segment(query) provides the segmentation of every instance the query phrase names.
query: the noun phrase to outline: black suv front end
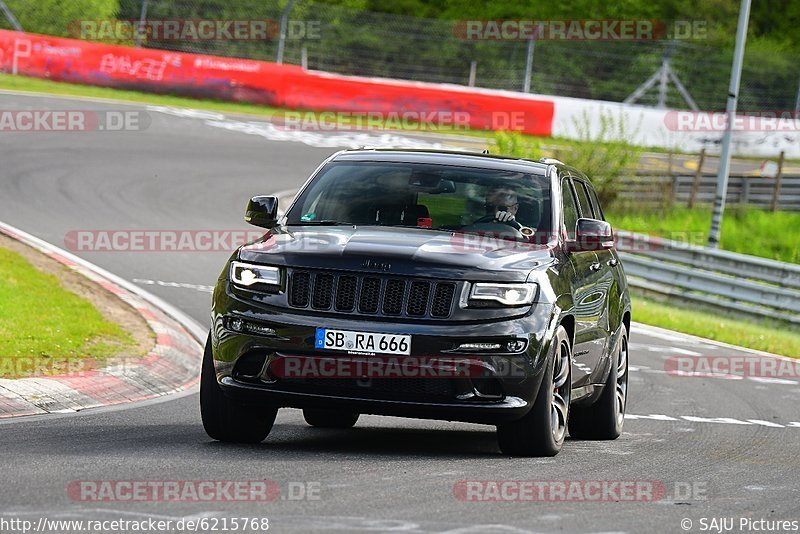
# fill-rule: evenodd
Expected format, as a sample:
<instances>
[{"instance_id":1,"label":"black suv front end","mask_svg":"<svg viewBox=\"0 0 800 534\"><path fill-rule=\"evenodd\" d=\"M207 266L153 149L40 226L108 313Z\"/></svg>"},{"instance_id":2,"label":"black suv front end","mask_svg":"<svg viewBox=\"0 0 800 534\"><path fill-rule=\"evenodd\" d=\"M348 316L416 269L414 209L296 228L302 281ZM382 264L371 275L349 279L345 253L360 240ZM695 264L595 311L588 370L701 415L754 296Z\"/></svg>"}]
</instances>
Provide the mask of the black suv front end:
<instances>
[{"instance_id":1,"label":"black suv front end","mask_svg":"<svg viewBox=\"0 0 800 534\"><path fill-rule=\"evenodd\" d=\"M357 150L337 153L318 167L283 214L279 214L277 197L252 197L244 220L268 230L261 239L238 248L223 270L213 291L212 326L205 352L201 380L201 411L206 432L222 441L259 442L268 435L280 407L300 408L311 426L346 428L354 425L361 413L450 420L497 425L500 449L511 454L554 455L560 450L568 427L572 434L613 440L621 432L627 387L627 332L630 302L609 226L598 209L563 208L573 201L571 180L582 177L576 170L558 164L454 152Z\"/></svg>"},{"instance_id":2,"label":"black suv front end","mask_svg":"<svg viewBox=\"0 0 800 534\"><path fill-rule=\"evenodd\" d=\"M280 285L268 292L237 286L230 278L230 267L221 276L214 294L214 325L212 337L218 380L225 393L247 402L300 408L315 407L339 407L365 413L467 421L492 424L519 418L529 410L535 398L543 370L543 358L552 329L553 303L543 302L516 308L469 308L464 304L472 282L450 278L366 271L362 267L369 259L357 258L335 262L337 268L280 267ZM317 345L319 329L411 336L410 354L398 356L403 366L401 376L391 376L378 348L374 351L355 350L321 351ZM348 362L343 373L334 372L343 358ZM288 373L292 368L311 372Z\"/></svg>"}]
</instances>

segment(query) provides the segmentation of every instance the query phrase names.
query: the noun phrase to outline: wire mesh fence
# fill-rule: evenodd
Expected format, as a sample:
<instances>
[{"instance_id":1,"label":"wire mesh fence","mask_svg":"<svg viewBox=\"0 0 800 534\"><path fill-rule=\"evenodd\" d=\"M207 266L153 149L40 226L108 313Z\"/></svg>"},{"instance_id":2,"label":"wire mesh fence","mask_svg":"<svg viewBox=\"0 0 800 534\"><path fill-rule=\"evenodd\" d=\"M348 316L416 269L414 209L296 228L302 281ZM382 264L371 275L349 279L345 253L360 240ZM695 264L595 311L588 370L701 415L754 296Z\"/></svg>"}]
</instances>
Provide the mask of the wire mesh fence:
<instances>
[{"instance_id":1,"label":"wire mesh fence","mask_svg":"<svg viewBox=\"0 0 800 534\"><path fill-rule=\"evenodd\" d=\"M77 21L108 19L145 22L151 25L160 21L269 21L266 39L167 39L152 34L143 39L121 39L121 43L168 50L275 61L279 54L281 16L286 16L286 35L282 52L283 62L336 73L447 83L517 91L524 90L529 46L525 40L466 40L455 30L460 22L376 13L306 0L95 0L73 0L67 15L49 5L58 5L55 0L4 0L26 31L76 37ZM672 69L701 110L724 109L733 50L698 41L632 40L603 41L537 40L533 45L530 92L611 101L623 101L658 70L667 55ZM800 62L795 54L750 50L746 55L739 102L740 110L790 110L797 106ZM672 83L665 98L667 107L684 108L688 105ZM644 105L657 105L657 85L637 102ZM0 27L11 30L9 21L0 14Z\"/></svg>"}]
</instances>

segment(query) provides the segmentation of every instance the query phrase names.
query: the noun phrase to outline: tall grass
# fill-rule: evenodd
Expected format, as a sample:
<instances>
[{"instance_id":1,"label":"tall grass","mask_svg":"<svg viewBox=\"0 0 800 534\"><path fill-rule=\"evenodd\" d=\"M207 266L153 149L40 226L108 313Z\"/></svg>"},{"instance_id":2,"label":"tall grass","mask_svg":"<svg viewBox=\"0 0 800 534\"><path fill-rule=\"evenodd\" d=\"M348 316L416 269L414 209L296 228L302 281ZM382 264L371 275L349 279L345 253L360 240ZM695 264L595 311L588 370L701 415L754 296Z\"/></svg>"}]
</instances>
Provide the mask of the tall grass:
<instances>
[{"instance_id":1,"label":"tall grass","mask_svg":"<svg viewBox=\"0 0 800 534\"><path fill-rule=\"evenodd\" d=\"M577 139L566 142L559 146L557 154L547 153L541 139L510 132L497 132L494 137L500 154L529 159L539 159L543 157L555 157L585 173L591 180L604 206L611 205L618 195L619 189L619 179L638 163L642 148L630 144L625 140L634 137L638 126L631 126L626 114L615 115L609 112L601 113L597 120L593 120L589 113L585 112L573 121Z\"/></svg>"},{"instance_id":2,"label":"tall grass","mask_svg":"<svg viewBox=\"0 0 800 534\"><path fill-rule=\"evenodd\" d=\"M793 263L800 263L800 213L783 211L773 212L755 208L735 205L726 207L723 220L720 248L734 252L753 255ZM689 241L696 244L705 244L711 220L712 208L705 206L691 209L676 206L668 210L613 207L605 213L613 227L674 239L688 235Z\"/></svg>"}]
</instances>

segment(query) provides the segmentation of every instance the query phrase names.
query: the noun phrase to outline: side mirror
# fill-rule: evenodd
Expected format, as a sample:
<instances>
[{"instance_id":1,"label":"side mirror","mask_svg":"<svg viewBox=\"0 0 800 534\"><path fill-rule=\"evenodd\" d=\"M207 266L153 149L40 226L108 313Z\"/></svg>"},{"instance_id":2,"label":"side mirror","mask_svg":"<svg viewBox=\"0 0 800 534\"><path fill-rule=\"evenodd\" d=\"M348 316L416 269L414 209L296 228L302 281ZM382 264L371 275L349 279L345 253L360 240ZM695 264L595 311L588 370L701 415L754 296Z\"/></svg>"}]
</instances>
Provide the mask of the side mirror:
<instances>
[{"instance_id":1,"label":"side mirror","mask_svg":"<svg viewBox=\"0 0 800 534\"><path fill-rule=\"evenodd\" d=\"M274 196L255 196L250 199L246 208L245 221L253 225L265 228L270 229L277 225L278 211L278 198Z\"/></svg>"},{"instance_id":2,"label":"side mirror","mask_svg":"<svg viewBox=\"0 0 800 534\"><path fill-rule=\"evenodd\" d=\"M575 241L571 243L570 250L575 251L591 251L609 249L614 246L613 235L611 225L604 221L586 218L582 218L577 221L576 228L576 236Z\"/></svg>"}]
</instances>

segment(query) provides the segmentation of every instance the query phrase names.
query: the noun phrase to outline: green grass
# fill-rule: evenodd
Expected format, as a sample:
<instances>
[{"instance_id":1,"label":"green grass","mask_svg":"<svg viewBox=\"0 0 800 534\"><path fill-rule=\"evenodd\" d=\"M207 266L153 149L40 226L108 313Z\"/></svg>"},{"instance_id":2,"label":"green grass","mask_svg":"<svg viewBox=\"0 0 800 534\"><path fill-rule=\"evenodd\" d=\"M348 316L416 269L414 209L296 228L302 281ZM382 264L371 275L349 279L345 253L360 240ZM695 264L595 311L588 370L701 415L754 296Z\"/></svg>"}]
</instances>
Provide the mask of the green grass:
<instances>
[{"instance_id":1,"label":"green grass","mask_svg":"<svg viewBox=\"0 0 800 534\"><path fill-rule=\"evenodd\" d=\"M632 312L633 320L639 322L731 344L796 358L800 356L800 332L785 325L769 321L757 322L712 315L704 311L662 302L634 295L632 299Z\"/></svg>"},{"instance_id":2,"label":"green grass","mask_svg":"<svg viewBox=\"0 0 800 534\"><path fill-rule=\"evenodd\" d=\"M49 374L82 369L82 361L92 364L118 354L121 349L136 347L132 337L117 324L107 321L90 302L63 288L55 276L38 271L22 255L0 247L0 378L12 378L33 374Z\"/></svg>"},{"instance_id":3,"label":"green grass","mask_svg":"<svg viewBox=\"0 0 800 534\"><path fill-rule=\"evenodd\" d=\"M734 252L753 255L793 263L800 263L800 212L776 212L741 206L728 206L725 211L723 221L720 248ZM674 207L668 210L655 209L651 210L613 208L606 214L607 220L616 228L659 236L700 245L705 245L711 220L711 208L703 206L691 210L681 207Z\"/></svg>"}]
</instances>

